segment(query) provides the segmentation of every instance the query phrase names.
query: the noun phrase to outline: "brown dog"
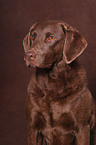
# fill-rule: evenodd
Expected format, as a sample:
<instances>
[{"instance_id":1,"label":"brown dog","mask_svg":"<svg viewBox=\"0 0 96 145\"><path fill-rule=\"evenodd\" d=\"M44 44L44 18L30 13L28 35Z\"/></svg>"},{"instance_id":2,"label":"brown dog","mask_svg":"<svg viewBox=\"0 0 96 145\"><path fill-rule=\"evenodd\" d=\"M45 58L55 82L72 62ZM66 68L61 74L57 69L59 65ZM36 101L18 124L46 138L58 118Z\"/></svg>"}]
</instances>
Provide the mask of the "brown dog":
<instances>
[{"instance_id":1,"label":"brown dog","mask_svg":"<svg viewBox=\"0 0 96 145\"><path fill-rule=\"evenodd\" d=\"M86 74L83 68L79 65L77 61L77 57L82 53L87 46L87 42L76 29L61 21L51 20L53 21L42 22L34 24L27 35L24 39L23 43L25 52L25 58L27 66L35 66L36 70L32 76L28 88L28 94L26 102L27 109L28 129L28 144L31 145L85 145L94 144L94 139L90 140L90 130L94 131L95 121L95 109L92 97L90 92L87 87L86 78Z\"/></svg>"}]
</instances>

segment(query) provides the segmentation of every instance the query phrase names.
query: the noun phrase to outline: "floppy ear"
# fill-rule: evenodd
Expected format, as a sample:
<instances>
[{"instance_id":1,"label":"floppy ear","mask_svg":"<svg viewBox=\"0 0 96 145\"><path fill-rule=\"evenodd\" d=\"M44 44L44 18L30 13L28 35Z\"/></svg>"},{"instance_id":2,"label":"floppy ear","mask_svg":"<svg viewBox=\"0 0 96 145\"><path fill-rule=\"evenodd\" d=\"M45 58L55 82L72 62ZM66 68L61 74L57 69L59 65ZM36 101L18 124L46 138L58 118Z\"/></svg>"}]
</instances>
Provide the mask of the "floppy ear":
<instances>
[{"instance_id":1,"label":"floppy ear","mask_svg":"<svg viewBox=\"0 0 96 145\"><path fill-rule=\"evenodd\" d=\"M30 42L29 37L29 33L28 33L23 40L23 45L25 53L26 52L28 51Z\"/></svg>"},{"instance_id":2,"label":"floppy ear","mask_svg":"<svg viewBox=\"0 0 96 145\"><path fill-rule=\"evenodd\" d=\"M36 23L34 23L31 27L28 34L27 34L23 40L23 45L25 52L27 52L31 46L30 34L32 30L34 30L36 25L38 24Z\"/></svg>"},{"instance_id":3,"label":"floppy ear","mask_svg":"<svg viewBox=\"0 0 96 145\"><path fill-rule=\"evenodd\" d=\"M77 31L79 30L77 30L71 26L67 25L69 24L64 23L62 24L63 30L64 31L66 36L64 46L63 54L65 62L68 64L75 60L85 49L87 47L87 43L83 36Z\"/></svg>"}]
</instances>

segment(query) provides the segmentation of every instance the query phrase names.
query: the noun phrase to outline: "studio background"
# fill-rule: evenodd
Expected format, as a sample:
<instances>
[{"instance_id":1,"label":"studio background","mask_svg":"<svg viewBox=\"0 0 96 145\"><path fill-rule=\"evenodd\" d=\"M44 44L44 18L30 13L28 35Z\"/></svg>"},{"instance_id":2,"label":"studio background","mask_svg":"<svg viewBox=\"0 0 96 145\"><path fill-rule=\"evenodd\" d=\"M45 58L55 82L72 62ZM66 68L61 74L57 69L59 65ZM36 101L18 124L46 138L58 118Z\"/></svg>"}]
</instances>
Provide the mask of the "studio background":
<instances>
[{"instance_id":1,"label":"studio background","mask_svg":"<svg viewBox=\"0 0 96 145\"><path fill-rule=\"evenodd\" d=\"M0 34L0 145L27 145L27 127L25 113L25 102L27 86L31 76L33 69L31 68L27 68L23 59L24 57L24 53L23 49L22 44L23 39L28 32L31 25L35 22L40 20L55 19L63 20L69 24L77 28L85 38L88 43L88 47L84 52L79 58L80 62L85 68L87 72L87 75L89 87L94 98L96 98L96 0L0 0L0 27L1 25Z\"/></svg>"}]
</instances>

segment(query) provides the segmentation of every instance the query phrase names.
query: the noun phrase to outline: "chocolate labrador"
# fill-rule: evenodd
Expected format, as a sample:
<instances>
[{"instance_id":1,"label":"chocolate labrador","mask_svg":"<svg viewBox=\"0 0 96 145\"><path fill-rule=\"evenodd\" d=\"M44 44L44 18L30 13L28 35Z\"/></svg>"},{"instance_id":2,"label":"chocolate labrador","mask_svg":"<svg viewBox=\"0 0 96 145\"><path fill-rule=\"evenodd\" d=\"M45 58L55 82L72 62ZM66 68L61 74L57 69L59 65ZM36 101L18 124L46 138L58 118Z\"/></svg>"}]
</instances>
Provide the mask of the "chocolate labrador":
<instances>
[{"instance_id":1,"label":"chocolate labrador","mask_svg":"<svg viewBox=\"0 0 96 145\"><path fill-rule=\"evenodd\" d=\"M23 43L25 54L25 59L27 66L36 67L36 72L35 70L33 74L28 86L28 95L26 101L27 114L28 126L28 145L86 145L95 144L95 138L90 139L92 132L94 135L95 129L95 106L90 92L87 86L85 70L79 65L77 59L80 54L84 51L87 46L87 43L83 36L74 28L66 23L62 21L54 20L48 20L50 21L36 23L31 27L29 32L24 39Z\"/></svg>"}]
</instances>

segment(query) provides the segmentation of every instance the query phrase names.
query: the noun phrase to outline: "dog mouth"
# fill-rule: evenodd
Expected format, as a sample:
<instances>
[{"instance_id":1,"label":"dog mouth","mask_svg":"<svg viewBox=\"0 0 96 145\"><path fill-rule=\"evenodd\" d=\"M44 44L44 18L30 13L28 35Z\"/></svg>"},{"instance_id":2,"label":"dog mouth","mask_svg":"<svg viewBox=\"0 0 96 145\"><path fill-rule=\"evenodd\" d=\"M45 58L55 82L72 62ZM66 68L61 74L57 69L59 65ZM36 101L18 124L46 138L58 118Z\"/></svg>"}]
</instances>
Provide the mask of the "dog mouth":
<instances>
[{"instance_id":1,"label":"dog mouth","mask_svg":"<svg viewBox=\"0 0 96 145\"><path fill-rule=\"evenodd\" d=\"M26 61L26 65L29 67L33 67L44 68L51 68L51 67L53 63L52 64L53 61L46 57L43 58L45 59L41 59L44 57L41 57L37 55L36 54L36 53L32 51L28 51L25 55L24 60Z\"/></svg>"},{"instance_id":2,"label":"dog mouth","mask_svg":"<svg viewBox=\"0 0 96 145\"><path fill-rule=\"evenodd\" d=\"M31 57L30 59L28 56L25 56L24 59L25 62L26 60L26 64L28 67L32 67L45 68L51 68L52 64L53 63L48 64L44 64L43 62L40 64L35 62L35 59Z\"/></svg>"},{"instance_id":3,"label":"dog mouth","mask_svg":"<svg viewBox=\"0 0 96 145\"><path fill-rule=\"evenodd\" d=\"M24 59L25 62L26 60L26 65L29 67L36 67L36 65L34 61L34 58L31 57L30 59L28 56L25 56Z\"/></svg>"}]
</instances>

